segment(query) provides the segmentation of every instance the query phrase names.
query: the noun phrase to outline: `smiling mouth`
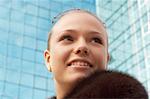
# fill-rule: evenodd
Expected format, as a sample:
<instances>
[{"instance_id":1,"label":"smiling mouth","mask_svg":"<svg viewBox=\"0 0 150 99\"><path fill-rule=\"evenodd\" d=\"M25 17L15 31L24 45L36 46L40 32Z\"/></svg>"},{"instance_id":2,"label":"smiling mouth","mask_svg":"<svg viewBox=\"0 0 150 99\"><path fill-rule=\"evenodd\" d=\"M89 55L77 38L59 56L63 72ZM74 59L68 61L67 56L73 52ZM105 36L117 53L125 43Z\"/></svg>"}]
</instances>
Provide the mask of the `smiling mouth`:
<instances>
[{"instance_id":1,"label":"smiling mouth","mask_svg":"<svg viewBox=\"0 0 150 99\"><path fill-rule=\"evenodd\" d=\"M68 66L77 67L92 67L92 66L89 62L83 61L74 61L70 63L69 62Z\"/></svg>"}]
</instances>

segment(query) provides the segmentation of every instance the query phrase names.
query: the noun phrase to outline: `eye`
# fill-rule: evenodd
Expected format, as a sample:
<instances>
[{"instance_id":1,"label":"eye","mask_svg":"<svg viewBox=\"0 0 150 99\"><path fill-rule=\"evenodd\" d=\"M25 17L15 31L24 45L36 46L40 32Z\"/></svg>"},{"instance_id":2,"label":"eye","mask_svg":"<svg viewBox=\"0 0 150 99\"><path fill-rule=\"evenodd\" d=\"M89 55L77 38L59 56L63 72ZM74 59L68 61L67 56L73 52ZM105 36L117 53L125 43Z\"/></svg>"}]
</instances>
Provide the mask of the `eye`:
<instances>
[{"instance_id":1,"label":"eye","mask_svg":"<svg viewBox=\"0 0 150 99\"><path fill-rule=\"evenodd\" d=\"M96 43L103 44L101 39L96 37L94 37L93 39L92 37L92 42Z\"/></svg>"},{"instance_id":2,"label":"eye","mask_svg":"<svg viewBox=\"0 0 150 99\"><path fill-rule=\"evenodd\" d=\"M65 35L61 37L61 41L65 41L63 40L68 41L73 41L73 37L69 35Z\"/></svg>"}]
</instances>

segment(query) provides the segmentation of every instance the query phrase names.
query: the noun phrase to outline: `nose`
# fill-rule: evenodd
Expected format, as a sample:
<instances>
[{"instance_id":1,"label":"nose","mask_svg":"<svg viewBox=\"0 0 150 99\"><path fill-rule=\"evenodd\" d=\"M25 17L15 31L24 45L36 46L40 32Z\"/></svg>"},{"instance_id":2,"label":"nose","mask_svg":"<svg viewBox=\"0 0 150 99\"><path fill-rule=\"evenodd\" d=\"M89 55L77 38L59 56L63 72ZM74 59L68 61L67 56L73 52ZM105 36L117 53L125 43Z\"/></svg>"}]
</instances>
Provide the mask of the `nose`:
<instances>
[{"instance_id":1,"label":"nose","mask_svg":"<svg viewBox=\"0 0 150 99\"><path fill-rule=\"evenodd\" d=\"M80 56L88 56L89 54L89 50L87 45L85 44L87 43L82 43L80 42L74 51L75 53L76 54Z\"/></svg>"}]
</instances>

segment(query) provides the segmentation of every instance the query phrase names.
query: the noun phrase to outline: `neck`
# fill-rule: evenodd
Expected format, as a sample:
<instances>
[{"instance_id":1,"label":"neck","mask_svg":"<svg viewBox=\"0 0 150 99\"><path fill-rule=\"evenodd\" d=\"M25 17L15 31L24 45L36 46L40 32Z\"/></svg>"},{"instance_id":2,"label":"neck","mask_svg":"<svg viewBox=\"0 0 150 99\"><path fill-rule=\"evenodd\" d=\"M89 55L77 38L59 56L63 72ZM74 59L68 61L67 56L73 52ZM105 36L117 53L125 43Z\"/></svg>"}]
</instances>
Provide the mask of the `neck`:
<instances>
[{"instance_id":1,"label":"neck","mask_svg":"<svg viewBox=\"0 0 150 99\"><path fill-rule=\"evenodd\" d=\"M68 84L63 84L56 81L55 80L56 93L56 98L59 99L63 99L68 92L70 91L71 87L70 86L72 85Z\"/></svg>"}]
</instances>

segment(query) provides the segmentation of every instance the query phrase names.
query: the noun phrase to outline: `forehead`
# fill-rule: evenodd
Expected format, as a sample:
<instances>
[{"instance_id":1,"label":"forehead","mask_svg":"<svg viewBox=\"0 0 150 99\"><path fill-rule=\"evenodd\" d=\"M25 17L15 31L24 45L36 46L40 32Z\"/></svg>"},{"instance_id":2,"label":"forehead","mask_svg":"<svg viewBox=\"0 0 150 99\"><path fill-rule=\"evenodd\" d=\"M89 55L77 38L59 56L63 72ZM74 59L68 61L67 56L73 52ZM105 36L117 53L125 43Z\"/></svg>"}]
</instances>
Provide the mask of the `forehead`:
<instances>
[{"instance_id":1,"label":"forehead","mask_svg":"<svg viewBox=\"0 0 150 99\"><path fill-rule=\"evenodd\" d=\"M69 26L79 24L80 26L83 22L84 24L89 23L91 25L93 25L101 29L102 31L104 29L105 31L104 27L105 28L102 22L98 18L91 14L86 12L69 12L65 14L54 24L56 25L54 25L52 30L55 30L56 27L56 29L59 28L60 25L60 28L63 26L71 25Z\"/></svg>"},{"instance_id":2,"label":"forehead","mask_svg":"<svg viewBox=\"0 0 150 99\"><path fill-rule=\"evenodd\" d=\"M94 31L96 31L102 33L107 37L107 34L104 26L102 22L95 17L96 16L89 14L91 13L83 12L70 12L72 13L68 13L62 16L55 24L52 29L52 34L54 35L63 31L68 30L75 30L83 32Z\"/></svg>"}]
</instances>

